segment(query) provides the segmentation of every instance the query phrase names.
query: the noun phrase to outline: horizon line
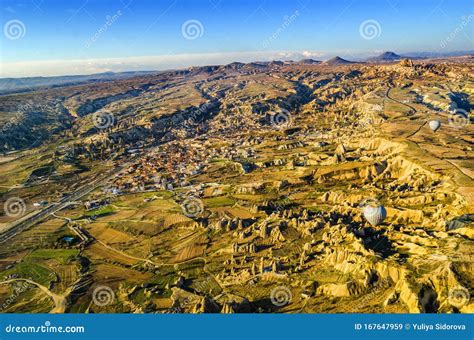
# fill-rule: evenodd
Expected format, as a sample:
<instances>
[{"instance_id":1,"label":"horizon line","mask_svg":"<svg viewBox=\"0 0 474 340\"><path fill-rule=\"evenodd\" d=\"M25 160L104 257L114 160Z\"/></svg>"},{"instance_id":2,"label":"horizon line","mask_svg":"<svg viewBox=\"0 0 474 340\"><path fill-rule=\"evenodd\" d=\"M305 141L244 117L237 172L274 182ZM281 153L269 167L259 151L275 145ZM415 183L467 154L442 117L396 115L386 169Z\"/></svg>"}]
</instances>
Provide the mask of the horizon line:
<instances>
[{"instance_id":1,"label":"horizon line","mask_svg":"<svg viewBox=\"0 0 474 340\"><path fill-rule=\"evenodd\" d=\"M38 77L84 76L111 72L115 73L134 72L160 72L184 69L191 67L224 65L235 62L247 63L252 62L287 61L300 61L306 59L311 59L325 61L337 56L352 61L364 61L371 57L387 52L394 52L402 57L419 54L445 55L452 54L470 55L474 51L468 50L439 51L397 52L390 50L352 51L325 52L321 51L256 51L171 54L123 57L86 58L78 59L34 60L6 62L0 63L0 79L14 79Z\"/></svg>"}]
</instances>

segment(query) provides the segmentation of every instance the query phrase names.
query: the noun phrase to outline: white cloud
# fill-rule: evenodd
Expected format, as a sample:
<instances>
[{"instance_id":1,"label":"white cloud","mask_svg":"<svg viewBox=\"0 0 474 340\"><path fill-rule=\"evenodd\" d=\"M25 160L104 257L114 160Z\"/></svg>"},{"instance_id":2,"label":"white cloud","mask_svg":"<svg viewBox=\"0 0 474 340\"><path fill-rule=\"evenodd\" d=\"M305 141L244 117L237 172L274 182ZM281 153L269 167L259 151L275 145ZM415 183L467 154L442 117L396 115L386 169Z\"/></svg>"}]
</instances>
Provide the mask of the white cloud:
<instances>
[{"instance_id":1,"label":"white cloud","mask_svg":"<svg viewBox=\"0 0 474 340\"><path fill-rule=\"evenodd\" d=\"M236 61L245 62L279 60L299 60L305 58L316 58L329 57L325 53L313 51L299 51L295 52L275 51L266 51L262 52L244 52L189 54L132 57L116 58L86 59L64 60L30 61L23 61L0 63L0 77L56 76L63 75L78 75L98 73L111 71L115 72L149 70L162 70L175 69L193 66L214 65L225 64Z\"/></svg>"},{"instance_id":2,"label":"white cloud","mask_svg":"<svg viewBox=\"0 0 474 340\"><path fill-rule=\"evenodd\" d=\"M5 9L3 10L12 14L15 14L16 12L14 8L10 6L5 7L2 9Z\"/></svg>"},{"instance_id":3,"label":"white cloud","mask_svg":"<svg viewBox=\"0 0 474 340\"><path fill-rule=\"evenodd\" d=\"M324 56L325 54L320 52L304 51L303 50L302 55L306 58L319 58Z\"/></svg>"}]
</instances>

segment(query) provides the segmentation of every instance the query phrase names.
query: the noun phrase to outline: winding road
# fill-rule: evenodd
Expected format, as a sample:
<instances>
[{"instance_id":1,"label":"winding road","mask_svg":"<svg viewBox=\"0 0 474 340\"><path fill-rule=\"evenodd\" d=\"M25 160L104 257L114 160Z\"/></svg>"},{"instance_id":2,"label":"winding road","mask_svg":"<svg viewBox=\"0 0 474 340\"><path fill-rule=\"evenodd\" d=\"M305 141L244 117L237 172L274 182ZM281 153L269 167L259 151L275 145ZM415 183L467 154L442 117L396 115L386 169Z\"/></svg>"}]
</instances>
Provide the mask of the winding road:
<instances>
[{"instance_id":1,"label":"winding road","mask_svg":"<svg viewBox=\"0 0 474 340\"><path fill-rule=\"evenodd\" d=\"M55 305L55 307L49 313L64 313L66 309L67 305L67 297L71 292L70 288L67 289L64 294L60 295L52 292L46 287L36 282L29 279L23 278L16 278L0 282L0 285L5 284L16 282L26 282L37 287L38 288L52 299Z\"/></svg>"},{"instance_id":2,"label":"winding road","mask_svg":"<svg viewBox=\"0 0 474 340\"><path fill-rule=\"evenodd\" d=\"M432 154L433 157L444 160L453 166L463 174L471 179L474 179L469 173L466 173L465 169L464 169L450 160L445 158L439 158ZM399 101L391 97L390 96L390 91L392 88L390 86L387 90L387 91L385 96L389 99L398 103L404 105L408 107L412 110L415 112L413 113L419 112L414 107L405 103ZM404 136L404 138L409 138L413 136L421 130L427 123L427 121L426 121L421 125L413 132L408 135ZM417 146L418 146L418 143L414 142Z\"/></svg>"},{"instance_id":3,"label":"winding road","mask_svg":"<svg viewBox=\"0 0 474 340\"><path fill-rule=\"evenodd\" d=\"M418 110L414 107L398 100L392 97L390 97L390 91L394 88L390 87L389 87L385 95L387 98L402 105L406 106L411 109L415 114L417 111Z\"/></svg>"},{"instance_id":4,"label":"winding road","mask_svg":"<svg viewBox=\"0 0 474 340\"><path fill-rule=\"evenodd\" d=\"M385 95L388 99L393 101L397 103L405 106L409 108L412 112L414 114L419 111L416 108L406 103L400 101L392 97L390 97L390 91L394 88L390 87L389 87ZM403 137L405 138L407 138L411 137L417 133L425 126L427 122L426 121L421 125L419 126L417 130L416 130L412 133L411 133L407 135Z\"/></svg>"},{"instance_id":5,"label":"winding road","mask_svg":"<svg viewBox=\"0 0 474 340\"><path fill-rule=\"evenodd\" d=\"M69 195L56 202L49 205L39 212L33 215L25 217L16 221L7 229L0 233L0 244L5 242L25 230L45 220L55 213L59 211L88 194L119 174L127 167L135 161L141 155L138 155L127 162L112 169L100 176L91 179L88 183Z\"/></svg>"}]
</instances>

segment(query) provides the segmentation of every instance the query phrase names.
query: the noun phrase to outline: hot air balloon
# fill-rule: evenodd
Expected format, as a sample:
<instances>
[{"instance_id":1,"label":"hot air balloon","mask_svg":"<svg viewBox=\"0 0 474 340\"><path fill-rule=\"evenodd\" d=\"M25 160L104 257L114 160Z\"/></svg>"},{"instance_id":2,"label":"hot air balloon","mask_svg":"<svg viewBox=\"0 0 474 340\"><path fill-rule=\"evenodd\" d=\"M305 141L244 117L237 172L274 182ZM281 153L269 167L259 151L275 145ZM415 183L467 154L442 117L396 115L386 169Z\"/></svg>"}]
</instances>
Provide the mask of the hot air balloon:
<instances>
[{"instance_id":1,"label":"hot air balloon","mask_svg":"<svg viewBox=\"0 0 474 340\"><path fill-rule=\"evenodd\" d=\"M435 132L440 128L441 124L439 120L433 120L429 122L429 126L431 129L431 130Z\"/></svg>"},{"instance_id":2,"label":"hot air balloon","mask_svg":"<svg viewBox=\"0 0 474 340\"><path fill-rule=\"evenodd\" d=\"M383 221L386 217L387 213L385 208L381 205L367 205L363 210L363 214L365 218L372 226L376 226L382 223Z\"/></svg>"}]
</instances>

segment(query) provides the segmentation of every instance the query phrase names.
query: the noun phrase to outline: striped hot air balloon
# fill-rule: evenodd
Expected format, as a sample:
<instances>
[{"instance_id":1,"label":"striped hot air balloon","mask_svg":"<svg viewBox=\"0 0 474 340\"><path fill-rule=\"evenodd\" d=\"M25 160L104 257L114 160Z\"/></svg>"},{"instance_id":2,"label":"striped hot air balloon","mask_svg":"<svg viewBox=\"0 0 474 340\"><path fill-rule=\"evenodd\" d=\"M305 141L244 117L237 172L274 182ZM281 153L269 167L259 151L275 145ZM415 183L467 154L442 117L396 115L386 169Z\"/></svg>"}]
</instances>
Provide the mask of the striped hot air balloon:
<instances>
[{"instance_id":1,"label":"striped hot air balloon","mask_svg":"<svg viewBox=\"0 0 474 340\"><path fill-rule=\"evenodd\" d=\"M382 223L385 218L386 218L387 214L386 209L381 205L374 206L370 205L368 205L363 209L363 214L365 218L372 226L376 226Z\"/></svg>"},{"instance_id":2,"label":"striped hot air balloon","mask_svg":"<svg viewBox=\"0 0 474 340\"><path fill-rule=\"evenodd\" d=\"M435 132L440 128L441 124L439 120L431 120L429 123L429 128L430 126L431 130Z\"/></svg>"}]
</instances>

